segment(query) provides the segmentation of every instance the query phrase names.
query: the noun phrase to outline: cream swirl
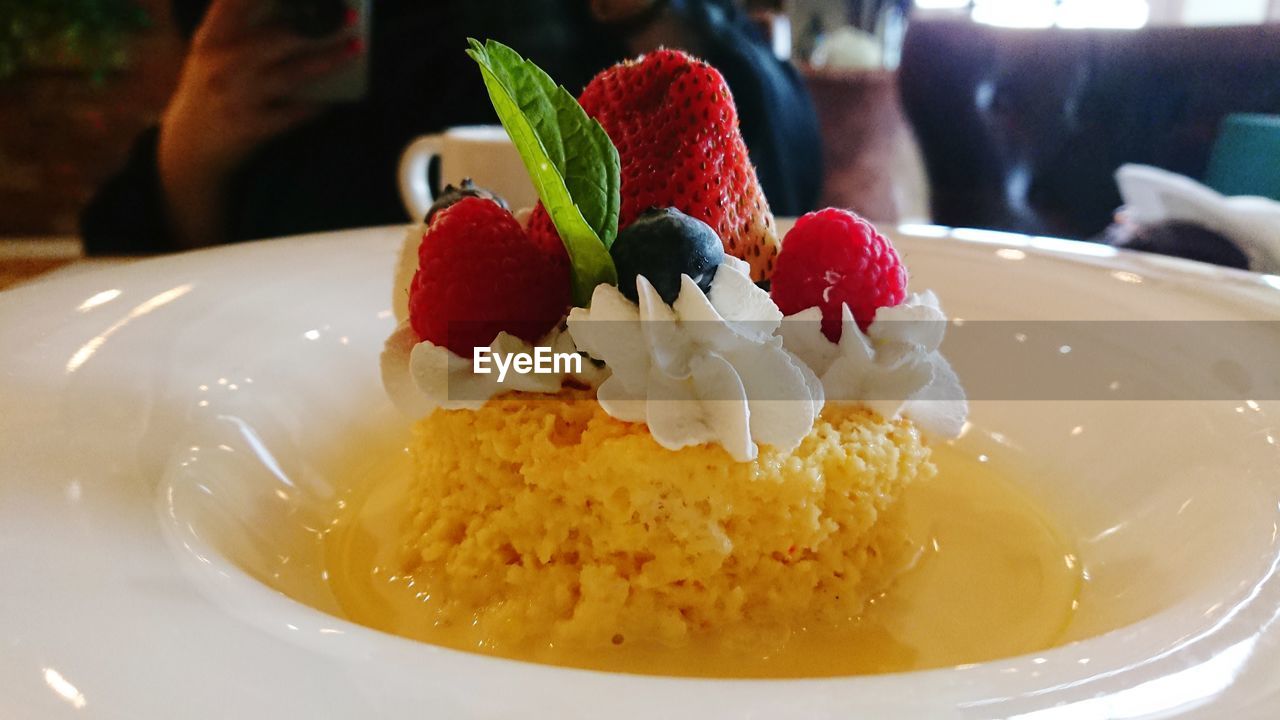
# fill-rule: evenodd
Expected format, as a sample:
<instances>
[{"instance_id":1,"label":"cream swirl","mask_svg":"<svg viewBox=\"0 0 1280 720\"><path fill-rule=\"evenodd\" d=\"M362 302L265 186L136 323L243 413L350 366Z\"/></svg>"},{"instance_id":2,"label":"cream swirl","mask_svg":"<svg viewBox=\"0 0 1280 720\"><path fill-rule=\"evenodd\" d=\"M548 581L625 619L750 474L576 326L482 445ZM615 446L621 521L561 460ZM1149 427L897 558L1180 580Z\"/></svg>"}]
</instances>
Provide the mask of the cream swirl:
<instances>
[{"instance_id":1,"label":"cream swirl","mask_svg":"<svg viewBox=\"0 0 1280 720\"><path fill-rule=\"evenodd\" d=\"M620 420L646 423L657 443L670 450L706 443L721 444L735 461L747 461L757 457L758 443L793 450L812 428L823 403L822 387L813 371L783 347L782 338L776 334L783 317L768 295L750 280L748 263L728 256L718 268L708 294L686 275L675 303L667 305L646 278L637 278L638 303L631 302L615 286L601 285L596 288L589 308L573 308L567 326L577 348L606 363L612 374L598 387L597 398L605 412Z\"/></svg>"},{"instance_id":2,"label":"cream swirl","mask_svg":"<svg viewBox=\"0 0 1280 720\"><path fill-rule=\"evenodd\" d=\"M408 226L398 254L393 275L393 287L391 300L394 316L397 321L404 321L409 318L408 303L411 285L419 265L419 248L426 230L425 222Z\"/></svg>"},{"instance_id":3,"label":"cream swirl","mask_svg":"<svg viewBox=\"0 0 1280 720\"><path fill-rule=\"evenodd\" d=\"M842 333L839 343L831 343L821 332L821 309L814 307L786 317L780 331L786 348L809 366L819 376L828 402L856 402L866 405L888 419L906 415L927 434L943 438L957 437L969 412L965 394L953 369L939 350L948 322L932 290L919 294L913 294L897 306L879 308L866 333L860 330L847 305L842 306Z\"/></svg>"}]
</instances>

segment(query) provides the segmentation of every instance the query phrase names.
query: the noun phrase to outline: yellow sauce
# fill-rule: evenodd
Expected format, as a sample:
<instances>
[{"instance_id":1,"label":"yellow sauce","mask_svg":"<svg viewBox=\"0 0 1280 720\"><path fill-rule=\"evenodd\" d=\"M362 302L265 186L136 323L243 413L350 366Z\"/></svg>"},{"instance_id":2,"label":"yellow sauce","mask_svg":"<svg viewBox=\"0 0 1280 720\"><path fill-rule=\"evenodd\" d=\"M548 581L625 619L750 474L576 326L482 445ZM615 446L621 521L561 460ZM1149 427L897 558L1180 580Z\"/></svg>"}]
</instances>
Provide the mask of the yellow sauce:
<instances>
[{"instance_id":1,"label":"yellow sauce","mask_svg":"<svg viewBox=\"0 0 1280 720\"><path fill-rule=\"evenodd\" d=\"M978 662L1042 650L1060 643L1075 611L1083 580L1082 568L1069 544L1014 482L960 451L943 445L933 451L939 477L907 489L902 506L912 539L921 547L918 560L862 616L841 626L811 627L793 636L783 649L768 656L753 655L708 638L676 650L630 644L590 652L541 646L507 657L559 665L635 673L713 677L814 677L908 671ZM399 525L411 475L407 457L366 468L345 498L324 543L329 586L348 619L376 629L455 649L492 653L471 626L435 627L432 598L416 590L411 579L396 576Z\"/></svg>"}]
</instances>

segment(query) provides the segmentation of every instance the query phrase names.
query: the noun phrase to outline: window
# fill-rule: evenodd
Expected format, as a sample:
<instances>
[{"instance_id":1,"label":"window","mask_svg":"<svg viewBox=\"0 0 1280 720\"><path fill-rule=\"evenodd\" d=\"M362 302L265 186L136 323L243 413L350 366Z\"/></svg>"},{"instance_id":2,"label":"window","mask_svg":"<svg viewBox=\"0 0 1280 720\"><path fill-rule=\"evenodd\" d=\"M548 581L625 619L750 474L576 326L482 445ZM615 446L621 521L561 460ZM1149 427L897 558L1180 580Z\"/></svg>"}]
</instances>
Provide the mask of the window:
<instances>
[{"instance_id":1,"label":"window","mask_svg":"<svg viewBox=\"0 0 1280 720\"><path fill-rule=\"evenodd\" d=\"M1137 28L1146 25L1149 18L1150 8L1147 0L1065 0L1058 6L1056 24L1061 27L1080 28L1094 27L1107 28Z\"/></svg>"},{"instance_id":2,"label":"window","mask_svg":"<svg viewBox=\"0 0 1280 720\"><path fill-rule=\"evenodd\" d=\"M1139 28L1149 23L1158 24L1210 25L1255 24L1280 20L1280 0L915 0L916 7L922 10L969 12L975 22L1011 27L1116 28Z\"/></svg>"},{"instance_id":3,"label":"window","mask_svg":"<svg viewBox=\"0 0 1280 720\"><path fill-rule=\"evenodd\" d=\"M1144 26L1148 20L1150 9L1147 0L975 0L972 4L972 16L975 21L994 25L1020 27L1109 28L1136 28Z\"/></svg>"},{"instance_id":4,"label":"window","mask_svg":"<svg viewBox=\"0 0 1280 720\"><path fill-rule=\"evenodd\" d=\"M1266 22L1268 15L1268 0L1182 0L1182 19L1184 23L1194 25L1256 24Z\"/></svg>"}]
</instances>

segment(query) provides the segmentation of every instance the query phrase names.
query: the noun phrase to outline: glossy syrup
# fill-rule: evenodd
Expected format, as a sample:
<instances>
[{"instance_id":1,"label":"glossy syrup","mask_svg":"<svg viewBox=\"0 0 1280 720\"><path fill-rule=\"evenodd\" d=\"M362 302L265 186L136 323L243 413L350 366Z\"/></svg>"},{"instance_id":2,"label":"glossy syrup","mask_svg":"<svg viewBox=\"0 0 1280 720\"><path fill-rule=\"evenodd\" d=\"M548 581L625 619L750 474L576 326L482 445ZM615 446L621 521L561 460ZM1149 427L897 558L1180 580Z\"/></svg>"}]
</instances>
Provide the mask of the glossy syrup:
<instances>
[{"instance_id":1,"label":"glossy syrup","mask_svg":"<svg viewBox=\"0 0 1280 720\"><path fill-rule=\"evenodd\" d=\"M675 650L635 645L586 652L554 647L528 648L516 654L488 648L472 627L435 627L434 597L396 573L401 500L407 495L410 472L405 458L368 465L345 498L323 545L330 589L348 618L363 625L442 646L552 664L623 672L704 677L816 677L908 671L978 662L1042 650L1060 643L1077 608L1084 571L1070 544L1016 483L969 455L944 445L933 453L940 472L934 480L910 487L902 502L912 540L920 546L919 560L859 617L842 626L811 627L794 634L782 650L764 656L727 647L711 638Z\"/></svg>"}]
</instances>

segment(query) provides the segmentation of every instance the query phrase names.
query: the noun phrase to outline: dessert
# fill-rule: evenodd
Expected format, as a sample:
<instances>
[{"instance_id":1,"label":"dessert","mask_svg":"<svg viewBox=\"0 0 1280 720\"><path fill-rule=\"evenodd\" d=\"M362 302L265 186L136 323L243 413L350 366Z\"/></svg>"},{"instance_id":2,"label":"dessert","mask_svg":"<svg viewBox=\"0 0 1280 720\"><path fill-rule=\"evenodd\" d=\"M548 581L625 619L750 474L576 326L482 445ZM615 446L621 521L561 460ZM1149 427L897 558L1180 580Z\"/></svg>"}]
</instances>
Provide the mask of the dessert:
<instances>
[{"instance_id":1,"label":"dessert","mask_svg":"<svg viewBox=\"0 0 1280 720\"><path fill-rule=\"evenodd\" d=\"M607 70L586 87L580 104L533 65L498 43L471 44L499 116L521 152L542 201L525 222L472 187L437 208L410 241L419 261L406 292L408 317L388 340L383 356L383 382L392 400L414 421L409 478L374 490L377 521L336 551L345 559L375 557L360 570L335 572L338 599L361 621L457 647L568 664L652 671L678 654L715 663L737 656L767 660L811 651L816 638L855 636L871 604L922 556L902 497L937 474L926 439L959 435L967 413L963 390L939 349L946 320L933 293L907 293L907 270L889 240L848 210L826 209L800 218L781 243L738 132L732 99L718 72L684 53L664 50ZM391 590L387 603L352 587L371 584Z\"/></svg>"},{"instance_id":2,"label":"dessert","mask_svg":"<svg viewBox=\"0 0 1280 720\"><path fill-rule=\"evenodd\" d=\"M402 567L406 573L431 577L430 588L445 599L436 610L438 621L456 626L477 622L479 631L495 649L518 650L526 644L560 644L590 648L631 643L680 647L710 630L747 649L774 649L794 628L857 616L870 594L882 588L908 554L900 529L880 519L908 483L932 472L919 436L906 424L888 422L856 407L825 414L791 453L767 447L756 462L733 462L722 449L706 442L673 452L660 446L642 424L615 419L585 390L562 392L549 402L527 394L502 395L475 411L436 412L414 428L417 477L403 543Z\"/></svg>"}]
</instances>

